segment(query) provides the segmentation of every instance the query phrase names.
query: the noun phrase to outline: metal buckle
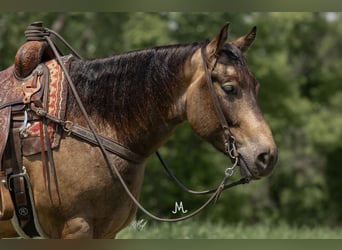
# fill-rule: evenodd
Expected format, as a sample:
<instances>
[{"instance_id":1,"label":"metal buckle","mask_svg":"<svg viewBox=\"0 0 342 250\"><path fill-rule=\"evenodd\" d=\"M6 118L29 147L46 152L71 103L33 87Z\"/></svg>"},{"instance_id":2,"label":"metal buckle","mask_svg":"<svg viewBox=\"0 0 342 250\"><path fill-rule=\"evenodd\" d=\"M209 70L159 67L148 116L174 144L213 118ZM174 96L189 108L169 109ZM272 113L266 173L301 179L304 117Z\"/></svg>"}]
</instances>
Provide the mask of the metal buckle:
<instances>
[{"instance_id":1,"label":"metal buckle","mask_svg":"<svg viewBox=\"0 0 342 250\"><path fill-rule=\"evenodd\" d=\"M74 122L69 121L65 121L63 126L63 130L67 133L68 137L71 133L71 129L74 124L72 123Z\"/></svg>"},{"instance_id":2,"label":"metal buckle","mask_svg":"<svg viewBox=\"0 0 342 250\"><path fill-rule=\"evenodd\" d=\"M229 137L225 139L225 151L229 156L232 159L236 159L238 156L238 152L235 143L235 137L229 134L228 136Z\"/></svg>"}]
</instances>

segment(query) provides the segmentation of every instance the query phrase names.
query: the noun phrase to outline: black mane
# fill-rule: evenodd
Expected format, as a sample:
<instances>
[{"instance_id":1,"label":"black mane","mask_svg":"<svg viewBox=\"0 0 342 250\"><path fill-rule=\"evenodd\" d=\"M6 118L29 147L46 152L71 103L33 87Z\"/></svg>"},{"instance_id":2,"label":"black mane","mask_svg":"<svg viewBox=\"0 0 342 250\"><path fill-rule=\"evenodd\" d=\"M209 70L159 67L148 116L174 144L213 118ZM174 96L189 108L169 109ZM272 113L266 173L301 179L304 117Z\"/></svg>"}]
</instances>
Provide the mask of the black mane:
<instances>
[{"instance_id":1,"label":"black mane","mask_svg":"<svg viewBox=\"0 0 342 250\"><path fill-rule=\"evenodd\" d=\"M121 54L106 58L87 60L76 60L71 63L70 68L70 75L76 86L79 94L87 111L91 115L95 115L99 120L98 122L110 122L119 129L127 134L133 125L147 128L149 122L154 115L161 117L165 116L172 101L174 93L177 88L174 83L180 81L179 74L183 68L184 63L200 46L200 44L192 44L190 45L174 45L158 47ZM74 99L69 94L68 107L69 114L80 115Z\"/></svg>"}]
</instances>

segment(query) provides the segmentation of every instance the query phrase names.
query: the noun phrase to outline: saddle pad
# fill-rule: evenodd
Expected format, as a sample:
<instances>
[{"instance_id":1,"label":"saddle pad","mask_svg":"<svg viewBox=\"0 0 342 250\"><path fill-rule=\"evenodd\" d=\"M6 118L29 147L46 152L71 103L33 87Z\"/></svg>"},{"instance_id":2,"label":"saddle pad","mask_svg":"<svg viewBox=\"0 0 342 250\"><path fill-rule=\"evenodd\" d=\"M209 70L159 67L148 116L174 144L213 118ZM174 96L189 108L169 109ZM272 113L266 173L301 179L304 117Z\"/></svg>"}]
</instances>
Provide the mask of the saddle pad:
<instances>
[{"instance_id":1,"label":"saddle pad","mask_svg":"<svg viewBox=\"0 0 342 250\"><path fill-rule=\"evenodd\" d=\"M47 110L49 114L58 118L59 119L64 119L66 114L67 91L68 89L67 81L65 77L64 73L61 67L55 59L45 62L45 64L49 70L49 84L48 105ZM23 144L23 154L26 156L38 153L40 153L40 138L39 140L40 132L40 121L30 121L27 126L23 134L22 142ZM57 124L49 120L48 120L47 124L48 128L48 132L50 139L52 149L58 147L59 145L62 133L62 128ZM67 64L71 56L62 58L64 63Z\"/></svg>"}]
</instances>

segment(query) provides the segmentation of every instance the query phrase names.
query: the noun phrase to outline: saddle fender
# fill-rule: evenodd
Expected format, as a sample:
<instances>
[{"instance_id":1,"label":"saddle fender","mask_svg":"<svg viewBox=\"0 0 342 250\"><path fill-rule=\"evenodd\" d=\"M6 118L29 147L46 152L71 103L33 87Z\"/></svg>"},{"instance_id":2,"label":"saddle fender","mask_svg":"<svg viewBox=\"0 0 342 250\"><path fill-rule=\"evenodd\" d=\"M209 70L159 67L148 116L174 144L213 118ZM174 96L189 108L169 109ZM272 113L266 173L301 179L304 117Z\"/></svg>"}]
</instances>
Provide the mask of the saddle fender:
<instances>
[{"instance_id":1,"label":"saddle fender","mask_svg":"<svg viewBox=\"0 0 342 250\"><path fill-rule=\"evenodd\" d=\"M7 178L4 173L0 173L0 221L3 220L8 220L12 218L13 217L14 207L10 193L8 187L7 182Z\"/></svg>"}]
</instances>

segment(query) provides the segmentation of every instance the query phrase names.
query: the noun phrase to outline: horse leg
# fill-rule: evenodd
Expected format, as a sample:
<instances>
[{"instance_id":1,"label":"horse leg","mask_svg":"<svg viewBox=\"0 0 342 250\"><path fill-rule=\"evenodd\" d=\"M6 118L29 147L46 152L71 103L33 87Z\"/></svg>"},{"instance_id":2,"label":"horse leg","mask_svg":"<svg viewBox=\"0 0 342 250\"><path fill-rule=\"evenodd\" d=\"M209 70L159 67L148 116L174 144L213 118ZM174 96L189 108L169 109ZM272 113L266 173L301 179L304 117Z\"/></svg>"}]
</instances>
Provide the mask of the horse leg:
<instances>
[{"instance_id":1,"label":"horse leg","mask_svg":"<svg viewBox=\"0 0 342 250\"><path fill-rule=\"evenodd\" d=\"M61 238L64 239L76 239L89 238L93 238L93 230L92 226L83 218L81 217L78 217L71 219L64 224L64 229L63 227Z\"/></svg>"}]
</instances>

